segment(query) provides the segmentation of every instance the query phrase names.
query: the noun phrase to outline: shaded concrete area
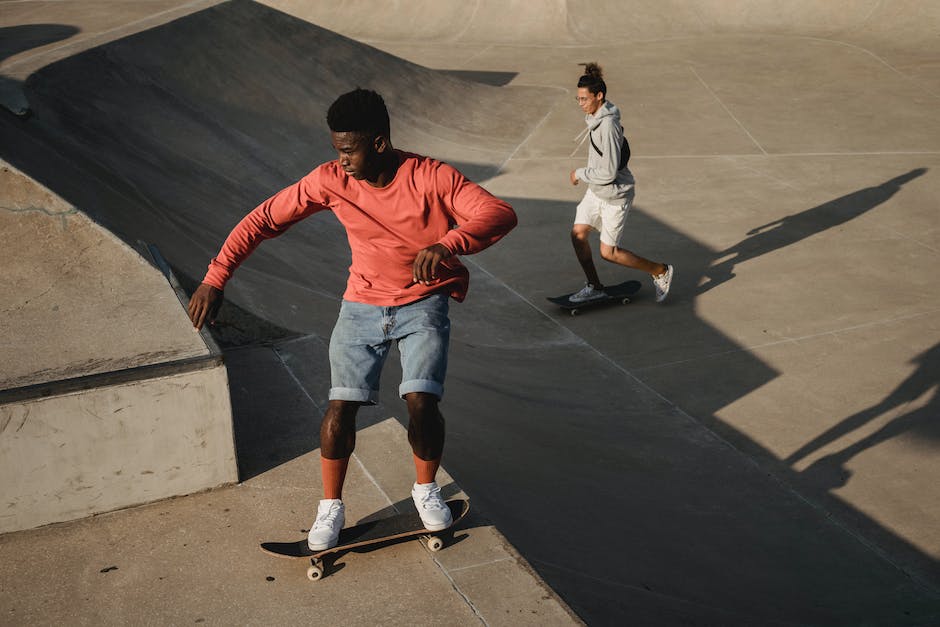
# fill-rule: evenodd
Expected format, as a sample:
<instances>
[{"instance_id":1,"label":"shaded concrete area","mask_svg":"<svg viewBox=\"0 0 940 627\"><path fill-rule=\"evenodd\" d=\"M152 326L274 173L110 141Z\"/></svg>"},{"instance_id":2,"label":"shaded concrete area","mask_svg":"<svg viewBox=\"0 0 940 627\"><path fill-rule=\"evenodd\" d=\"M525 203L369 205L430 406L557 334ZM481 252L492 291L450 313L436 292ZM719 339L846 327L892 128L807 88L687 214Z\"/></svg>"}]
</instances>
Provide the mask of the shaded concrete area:
<instances>
[{"instance_id":1,"label":"shaded concrete area","mask_svg":"<svg viewBox=\"0 0 940 627\"><path fill-rule=\"evenodd\" d=\"M940 16L930 1L749 3L712 2L620 3L412 3L394 10L381 3L318 4L226 2L32 69L21 85L34 116L0 119L3 157L126 239L154 241L191 285L236 219L272 192L331 156L322 119L335 94L361 83L387 94L396 146L448 159L516 206L521 225L499 246L466 260L474 276L469 300L455 308L450 379L443 408L448 421L447 469L484 514L574 611L589 624L820 625L922 625L940 621L940 501L937 497L938 268L940 171ZM266 486L278 473L305 463L302 504L313 500L317 410L299 401L293 419L257 389L281 389L261 375L283 366L313 400L326 392L324 352L349 261L342 232L332 220L316 217L260 249L234 280L219 337L230 350L237 445L245 486ZM581 189L569 186L566 173L584 162L583 121L572 99L581 61L600 61L631 141L639 195L628 225L626 246L677 265L677 279L667 304L656 306L647 285L635 303L571 319L543 299L583 282L566 235ZM394 392L399 371L390 359L381 408L361 418L366 431L404 410ZM645 277L604 265L604 281ZM362 516L383 505L358 494ZM46 14L41 23L69 25L68 16ZM267 504L284 509L283 495L273 491ZM376 552L373 575L386 566Z\"/></svg>"}]
</instances>

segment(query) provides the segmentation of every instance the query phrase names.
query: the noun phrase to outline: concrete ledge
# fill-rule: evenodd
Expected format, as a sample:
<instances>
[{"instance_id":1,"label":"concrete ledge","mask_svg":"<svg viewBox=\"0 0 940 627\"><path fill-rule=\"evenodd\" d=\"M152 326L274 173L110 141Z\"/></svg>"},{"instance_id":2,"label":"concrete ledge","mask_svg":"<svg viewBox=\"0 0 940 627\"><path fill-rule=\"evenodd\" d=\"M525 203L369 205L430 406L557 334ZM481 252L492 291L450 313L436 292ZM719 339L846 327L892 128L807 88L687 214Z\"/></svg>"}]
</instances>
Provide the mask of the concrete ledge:
<instances>
[{"instance_id":1,"label":"concrete ledge","mask_svg":"<svg viewBox=\"0 0 940 627\"><path fill-rule=\"evenodd\" d=\"M207 334L196 335L180 303L179 287L155 250L148 251L151 263L69 203L18 170L0 160L0 263L6 270L0 278L0 353L11 357L0 362L0 504L0 533L68 520L205 489L237 481L231 407L226 371L219 351Z\"/></svg>"},{"instance_id":2,"label":"concrete ledge","mask_svg":"<svg viewBox=\"0 0 940 627\"><path fill-rule=\"evenodd\" d=\"M202 490L237 480L227 381L224 366L218 365L207 369L50 397L0 405L0 473L5 479L0 486L0 532L20 530Z\"/></svg>"}]
</instances>

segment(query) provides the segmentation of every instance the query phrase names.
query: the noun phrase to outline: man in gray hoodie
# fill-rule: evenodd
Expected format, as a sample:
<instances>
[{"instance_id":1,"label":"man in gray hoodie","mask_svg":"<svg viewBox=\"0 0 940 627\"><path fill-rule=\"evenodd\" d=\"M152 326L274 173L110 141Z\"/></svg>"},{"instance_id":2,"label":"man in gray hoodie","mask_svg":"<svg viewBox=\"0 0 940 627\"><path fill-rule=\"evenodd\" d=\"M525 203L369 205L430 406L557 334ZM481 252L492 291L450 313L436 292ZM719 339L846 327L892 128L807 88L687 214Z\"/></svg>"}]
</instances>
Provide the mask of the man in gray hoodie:
<instances>
[{"instance_id":1,"label":"man in gray hoodie","mask_svg":"<svg viewBox=\"0 0 940 627\"><path fill-rule=\"evenodd\" d=\"M654 262L620 247L625 222L634 198L634 178L627 165L629 157L629 146L625 141L618 108L606 100L607 87L602 77L602 69L595 63L587 63L584 75L579 79L577 101L586 115L588 142L588 165L570 172L571 185L578 185L581 180L588 184L583 200L578 205L571 236L575 252L587 279L585 287L570 297L571 302L582 302L605 297L592 257L589 236L592 230L600 231L600 252L602 258L613 263L647 272L651 275L658 303L664 300L669 291L674 269L672 265Z\"/></svg>"}]
</instances>

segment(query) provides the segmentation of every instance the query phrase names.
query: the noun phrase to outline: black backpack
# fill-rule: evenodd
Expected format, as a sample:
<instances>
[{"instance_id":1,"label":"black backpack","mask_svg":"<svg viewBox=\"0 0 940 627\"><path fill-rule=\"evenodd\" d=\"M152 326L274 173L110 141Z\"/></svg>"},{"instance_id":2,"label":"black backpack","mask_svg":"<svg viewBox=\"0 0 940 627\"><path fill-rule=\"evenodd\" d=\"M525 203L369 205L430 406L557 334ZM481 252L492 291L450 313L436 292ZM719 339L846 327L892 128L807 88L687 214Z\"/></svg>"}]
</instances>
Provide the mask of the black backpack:
<instances>
[{"instance_id":1,"label":"black backpack","mask_svg":"<svg viewBox=\"0 0 940 627\"><path fill-rule=\"evenodd\" d=\"M622 140L620 160L618 167L618 171L624 169L627 165L631 155L630 147L627 139L624 134ZM591 145L598 153L602 158L604 154L600 149L593 141L592 133L589 130L588 134Z\"/></svg>"}]
</instances>

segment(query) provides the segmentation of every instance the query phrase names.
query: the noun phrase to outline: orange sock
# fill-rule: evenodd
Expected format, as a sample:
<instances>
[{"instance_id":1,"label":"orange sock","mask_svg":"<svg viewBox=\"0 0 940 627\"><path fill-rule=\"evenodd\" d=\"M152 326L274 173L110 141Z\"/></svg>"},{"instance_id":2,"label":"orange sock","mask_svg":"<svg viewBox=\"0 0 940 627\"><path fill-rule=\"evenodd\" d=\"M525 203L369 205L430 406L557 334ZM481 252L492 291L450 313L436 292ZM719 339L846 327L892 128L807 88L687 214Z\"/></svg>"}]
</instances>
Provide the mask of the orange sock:
<instances>
[{"instance_id":1,"label":"orange sock","mask_svg":"<svg viewBox=\"0 0 940 627\"><path fill-rule=\"evenodd\" d=\"M321 468L324 499L342 499L342 490L349 461L349 458L333 459L328 459L321 456Z\"/></svg>"},{"instance_id":2,"label":"orange sock","mask_svg":"<svg viewBox=\"0 0 940 627\"><path fill-rule=\"evenodd\" d=\"M416 470L417 484L426 484L435 481L436 473L440 465L441 461L440 457L434 460L423 460L413 453L413 457Z\"/></svg>"}]
</instances>

